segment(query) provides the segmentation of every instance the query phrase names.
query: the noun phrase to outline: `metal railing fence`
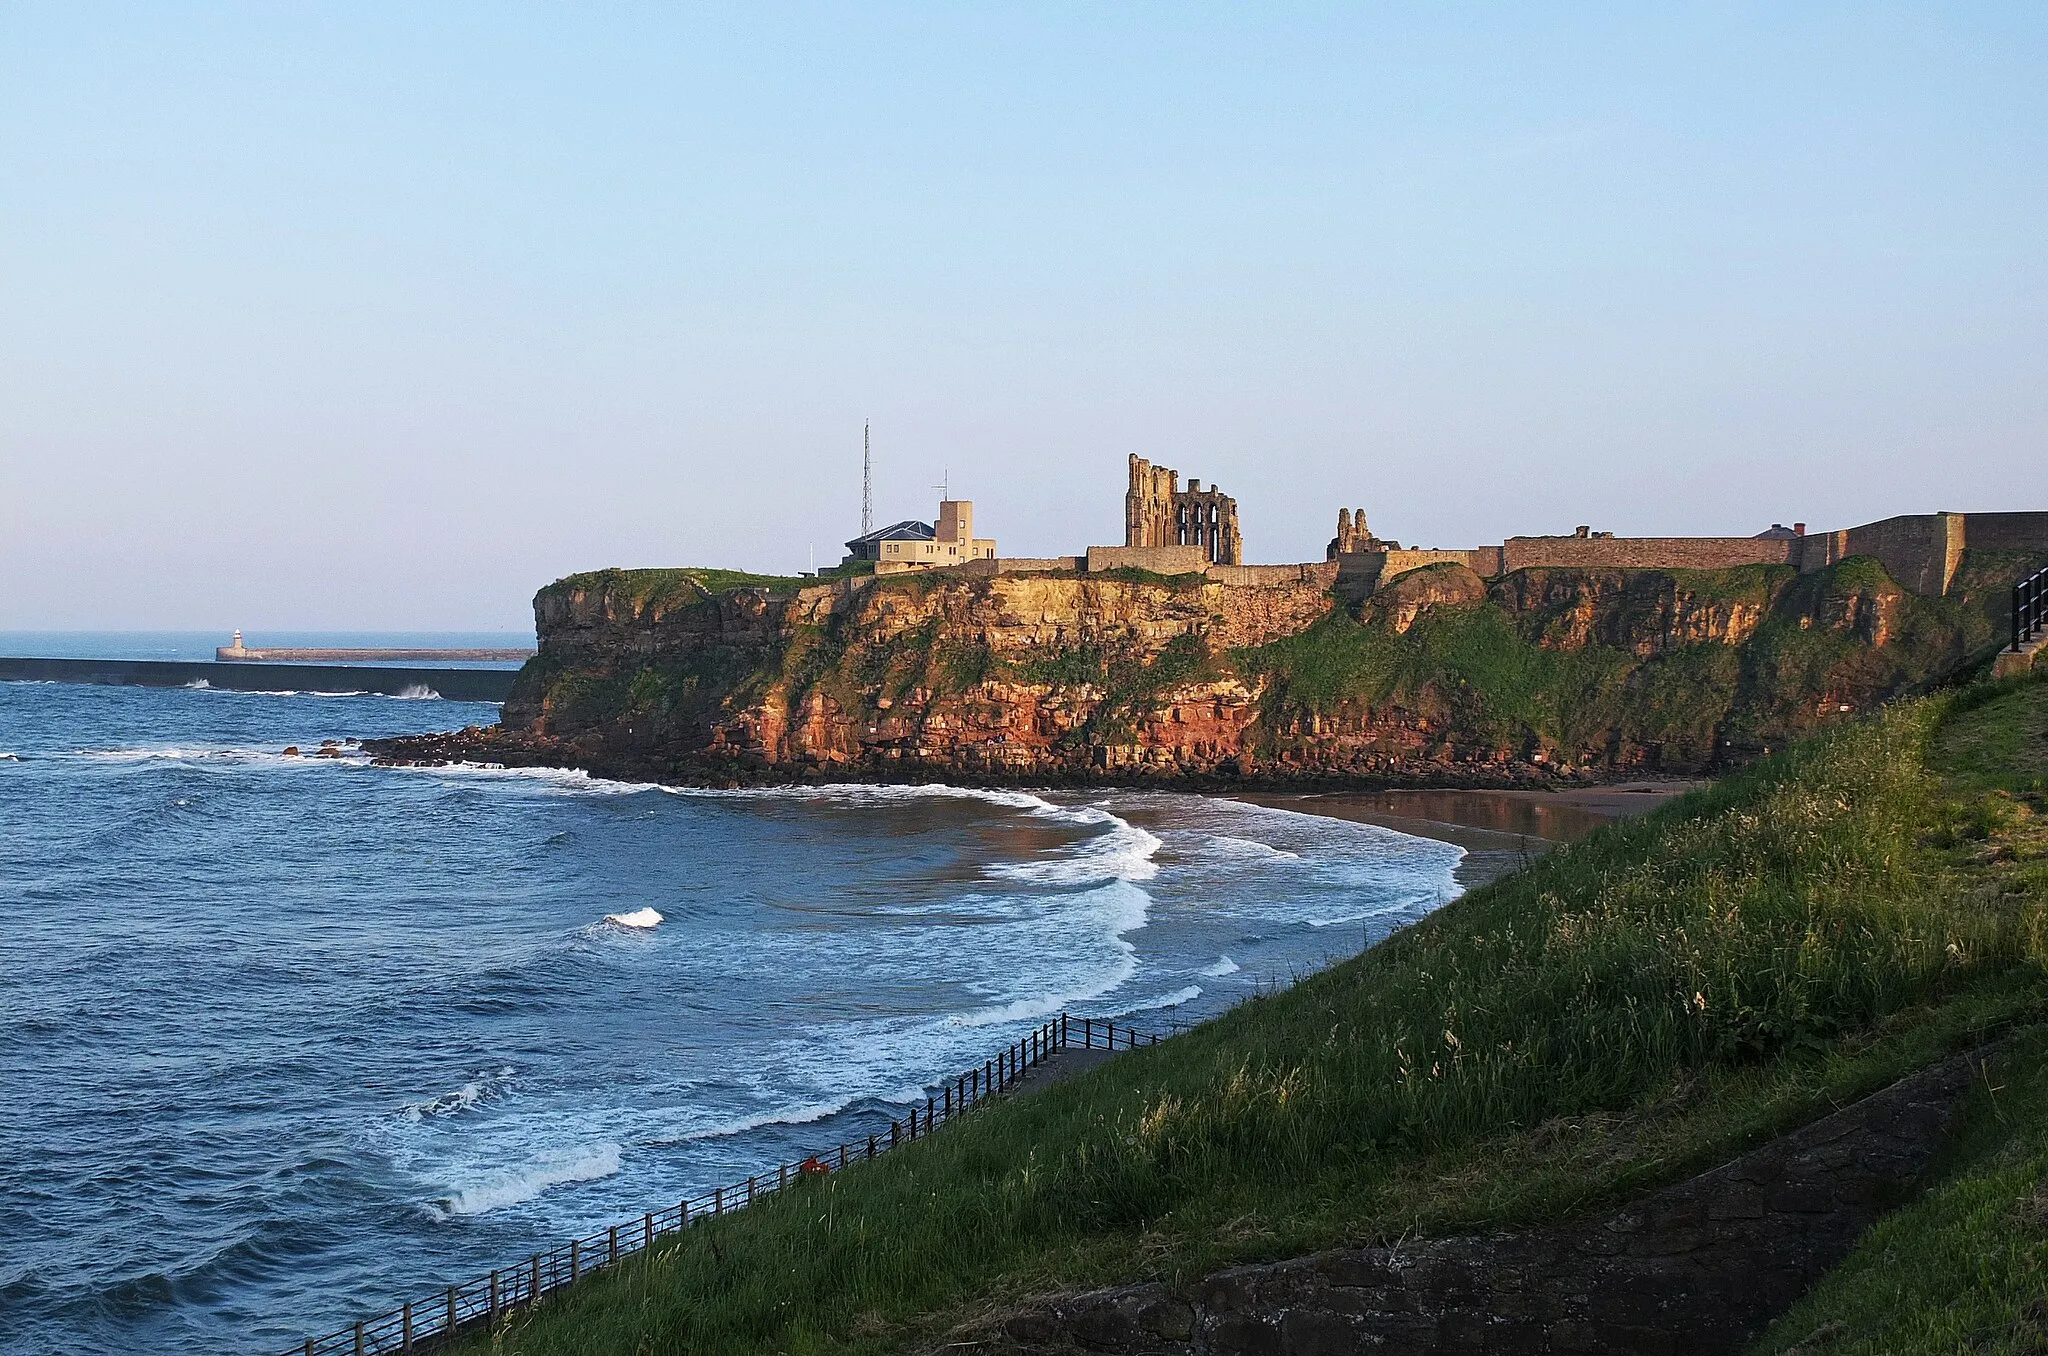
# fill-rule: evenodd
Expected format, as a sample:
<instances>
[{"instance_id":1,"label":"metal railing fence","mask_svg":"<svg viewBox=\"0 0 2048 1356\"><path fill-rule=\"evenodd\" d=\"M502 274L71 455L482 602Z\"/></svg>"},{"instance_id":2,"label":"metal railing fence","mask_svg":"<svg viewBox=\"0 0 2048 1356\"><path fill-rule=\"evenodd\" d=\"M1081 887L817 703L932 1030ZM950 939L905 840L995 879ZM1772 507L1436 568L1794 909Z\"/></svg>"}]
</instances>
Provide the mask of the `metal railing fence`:
<instances>
[{"instance_id":1,"label":"metal railing fence","mask_svg":"<svg viewBox=\"0 0 2048 1356\"><path fill-rule=\"evenodd\" d=\"M729 1186L644 1213L641 1217L568 1242L324 1336L307 1338L281 1356L377 1356L424 1351L491 1326L506 1316L654 1246L657 1240L748 1206L809 1176L827 1174L925 1137L940 1125L1009 1090L1049 1057L1071 1048L1125 1050L1158 1044L1163 1036L1104 1019L1072 1017L1064 1013L1054 1017L976 1068L938 1085L923 1103L864 1141L848 1141Z\"/></svg>"},{"instance_id":2,"label":"metal railing fence","mask_svg":"<svg viewBox=\"0 0 2048 1356\"><path fill-rule=\"evenodd\" d=\"M2043 569L2017 583L2012 590L2011 625L2011 650L2018 653L2032 639L2035 631L2048 624L2048 569Z\"/></svg>"}]
</instances>

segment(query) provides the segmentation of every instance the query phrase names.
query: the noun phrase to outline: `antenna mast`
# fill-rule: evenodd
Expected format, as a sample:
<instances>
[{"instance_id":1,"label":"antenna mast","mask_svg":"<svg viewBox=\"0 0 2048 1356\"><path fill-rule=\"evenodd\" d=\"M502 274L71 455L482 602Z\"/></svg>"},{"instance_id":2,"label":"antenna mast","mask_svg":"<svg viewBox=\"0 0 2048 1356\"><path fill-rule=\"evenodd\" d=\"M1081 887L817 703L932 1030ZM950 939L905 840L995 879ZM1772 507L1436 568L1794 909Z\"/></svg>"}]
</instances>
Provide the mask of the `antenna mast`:
<instances>
[{"instance_id":1,"label":"antenna mast","mask_svg":"<svg viewBox=\"0 0 2048 1356\"><path fill-rule=\"evenodd\" d=\"M864 422L863 437L863 479L860 524L862 537L866 537L873 531L872 514L872 487L869 425Z\"/></svg>"}]
</instances>

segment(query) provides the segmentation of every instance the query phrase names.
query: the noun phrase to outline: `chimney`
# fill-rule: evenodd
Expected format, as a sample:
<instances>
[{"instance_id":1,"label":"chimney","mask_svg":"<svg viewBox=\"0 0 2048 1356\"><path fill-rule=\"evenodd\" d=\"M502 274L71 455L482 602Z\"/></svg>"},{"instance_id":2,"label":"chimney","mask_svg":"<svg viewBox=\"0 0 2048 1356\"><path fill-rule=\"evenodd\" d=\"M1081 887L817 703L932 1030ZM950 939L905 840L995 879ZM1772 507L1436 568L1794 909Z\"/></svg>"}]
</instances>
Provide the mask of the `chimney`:
<instances>
[{"instance_id":1,"label":"chimney","mask_svg":"<svg viewBox=\"0 0 2048 1356\"><path fill-rule=\"evenodd\" d=\"M1796 536L1804 536L1806 532L1806 524L1803 522L1796 522L1793 526L1793 531Z\"/></svg>"}]
</instances>

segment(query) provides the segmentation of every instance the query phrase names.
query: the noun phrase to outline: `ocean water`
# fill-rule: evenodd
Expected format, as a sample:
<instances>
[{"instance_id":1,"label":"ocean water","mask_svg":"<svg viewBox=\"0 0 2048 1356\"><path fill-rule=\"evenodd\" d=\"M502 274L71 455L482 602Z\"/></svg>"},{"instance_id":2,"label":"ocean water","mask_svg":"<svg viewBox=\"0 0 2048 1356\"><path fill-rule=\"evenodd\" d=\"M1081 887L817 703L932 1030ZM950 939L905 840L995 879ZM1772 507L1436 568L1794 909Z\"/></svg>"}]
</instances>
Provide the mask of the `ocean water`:
<instances>
[{"instance_id":1,"label":"ocean water","mask_svg":"<svg viewBox=\"0 0 2048 1356\"><path fill-rule=\"evenodd\" d=\"M885 1125L908 1102L1059 1010L1156 1024L1195 1020L1367 945L1454 895L1459 848L1380 827L1213 799L1139 792L1092 795L875 787L714 793L613 783L564 772L377 769L345 743L340 758L284 757L283 747L494 721L496 708L443 701L0 683L0 1352L270 1352L589 1230Z\"/></svg>"}]
</instances>

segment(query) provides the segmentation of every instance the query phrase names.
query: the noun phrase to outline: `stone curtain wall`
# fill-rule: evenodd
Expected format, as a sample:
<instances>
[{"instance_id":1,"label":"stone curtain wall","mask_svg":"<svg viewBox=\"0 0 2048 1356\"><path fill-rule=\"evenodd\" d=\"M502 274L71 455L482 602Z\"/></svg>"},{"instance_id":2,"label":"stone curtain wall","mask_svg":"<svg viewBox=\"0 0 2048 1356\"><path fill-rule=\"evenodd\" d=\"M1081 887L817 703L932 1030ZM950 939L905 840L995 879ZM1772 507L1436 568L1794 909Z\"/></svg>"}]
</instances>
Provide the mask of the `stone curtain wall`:
<instances>
[{"instance_id":1,"label":"stone curtain wall","mask_svg":"<svg viewBox=\"0 0 2048 1356\"><path fill-rule=\"evenodd\" d=\"M1719 569L1758 564L1795 564L1800 539L1696 538L1514 537L1503 543L1501 573L1536 567L1654 569Z\"/></svg>"},{"instance_id":2,"label":"stone curtain wall","mask_svg":"<svg viewBox=\"0 0 2048 1356\"><path fill-rule=\"evenodd\" d=\"M1178 1356L1305 1356L1368 1351L1510 1356L1737 1352L1845 1256L1865 1230L1918 1185L1973 1079L1983 1077L1983 1055L1953 1058L1704 1175L1655 1193L1619 1211L1558 1227L1331 1252L1295 1261L1226 1270L1181 1288L1147 1284L1056 1299L1007 1318L995 1349L1016 1352L1174 1353Z\"/></svg>"}]
</instances>

